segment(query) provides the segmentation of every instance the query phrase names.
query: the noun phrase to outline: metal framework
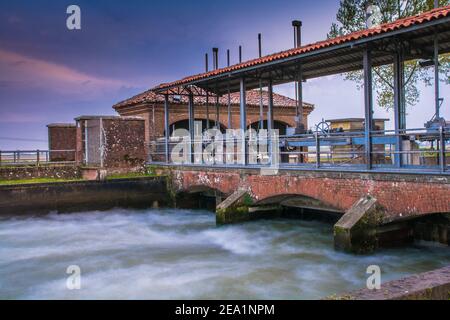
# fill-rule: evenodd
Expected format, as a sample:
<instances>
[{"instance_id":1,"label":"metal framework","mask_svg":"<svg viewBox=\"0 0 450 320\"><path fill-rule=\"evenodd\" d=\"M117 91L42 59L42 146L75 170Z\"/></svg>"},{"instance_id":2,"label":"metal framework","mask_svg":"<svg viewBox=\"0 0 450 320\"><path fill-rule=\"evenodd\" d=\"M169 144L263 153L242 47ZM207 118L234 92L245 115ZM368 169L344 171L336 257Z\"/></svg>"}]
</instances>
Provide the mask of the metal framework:
<instances>
[{"instance_id":1,"label":"metal framework","mask_svg":"<svg viewBox=\"0 0 450 320\"><path fill-rule=\"evenodd\" d=\"M363 69L364 75L364 108L365 114L364 131L357 136L344 137L331 134L323 135L317 133L309 136L297 131L295 137L280 137L281 146L302 147L315 147L315 169L321 169L323 160L321 148L325 146L332 147L341 143L343 138L348 143L358 143L365 148L360 157L364 159L361 170L376 170L377 164L373 161L381 151L374 151L374 145L379 144L383 141L384 149L389 145L393 167L400 171L407 169L410 164L403 150L403 142L410 137L406 125L404 87L404 62L413 59L433 59L435 66L435 116L439 117L439 73L437 61L439 54L450 53L450 14L445 14L436 18L409 24L380 33L374 33L364 37L354 37L356 39L330 45L312 45L299 49L297 54L280 54L238 64L230 67L228 54L228 68L216 69L208 73L180 80L170 84L163 84L154 89L156 93L165 94L165 120L166 136L164 141L166 162L169 162L170 137L168 137L169 105L168 95L186 95L190 98L188 106L190 135L193 141L194 96L216 97L216 122L219 115L218 102L220 96L234 92L240 92L240 129L247 130L246 103L246 90L261 88L263 83L267 85L269 93L267 116L268 129L273 129L273 86L295 81L298 104L297 109L297 121L302 122L302 83L309 79ZM373 120L372 68L393 63L394 69L394 118L395 130L391 132L386 131L380 132L374 131ZM446 161L448 134L445 125L433 130L421 129L414 132L414 137L421 141L432 141L432 148L437 147L436 154L438 170L441 174L448 174L448 167ZM241 139L243 151L247 154L248 146L245 138ZM231 125L230 107L228 107L228 121ZM247 165L248 158L244 156L242 165ZM299 153L306 156L312 152L300 152ZM413 166L410 171L417 170L418 166ZM260 112L264 109L261 100ZM441 9L449 11L450 7L446 7Z\"/></svg>"}]
</instances>

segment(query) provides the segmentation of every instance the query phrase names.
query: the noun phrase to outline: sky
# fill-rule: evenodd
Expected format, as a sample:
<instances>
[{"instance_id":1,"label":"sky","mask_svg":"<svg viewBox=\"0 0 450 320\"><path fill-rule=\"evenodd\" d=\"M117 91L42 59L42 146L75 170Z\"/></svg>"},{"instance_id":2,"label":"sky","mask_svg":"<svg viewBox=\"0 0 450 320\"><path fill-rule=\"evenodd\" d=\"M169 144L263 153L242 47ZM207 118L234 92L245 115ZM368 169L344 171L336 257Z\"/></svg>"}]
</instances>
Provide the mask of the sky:
<instances>
[{"instance_id":1,"label":"sky","mask_svg":"<svg viewBox=\"0 0 450 320\"><path fill-rule=\"evenodd\" d=\"M305 44L325 39L339 6L339 0L306 1L262 0L185 0L181 1L131 0L126 1L112 0L0 0L0 150L47 149L47 124L55 122L72 122L75 117L82 115L113 115L112 105L161 83L175 80L204 71L204 53L211 55L212 47L219 47L219 66L226 66L226 49L231 49L231 63L237 63L238 45L243 45L243 60L257 57L257 34L262 33L264 55L293 47L292 19L303 20L302 41ZM341 75L309 80L304 87L304 99L317 107L308 119L311 125L328 118L363 116L363 92L357 90L354 82L344 81ZM433 88L420 85L421 97L418 104L407 109L409 127L420 127L433 116ZM81 30L69 30L66 26L67 6L77 4L81 10ZM445 118L450 119L450 86L441 84L441 91L445 101L442 111ZM276 92L294 97L294 85L275 87ZM392 115L375 105L375 117L388 117Z\"/></svg>"}]
</instances>

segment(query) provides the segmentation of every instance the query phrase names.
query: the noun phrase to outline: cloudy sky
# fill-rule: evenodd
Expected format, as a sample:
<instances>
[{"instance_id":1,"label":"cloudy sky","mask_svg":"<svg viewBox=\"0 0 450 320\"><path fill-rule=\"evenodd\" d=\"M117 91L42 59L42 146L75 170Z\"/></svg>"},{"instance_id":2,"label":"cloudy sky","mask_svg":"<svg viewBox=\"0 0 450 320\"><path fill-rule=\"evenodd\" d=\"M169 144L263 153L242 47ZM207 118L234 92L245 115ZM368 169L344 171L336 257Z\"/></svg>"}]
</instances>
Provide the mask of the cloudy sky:
<instances>
[{"instance_id":1,"label":"cloudy sky","mask_svg":"<svg viewBox=\"0 0 450 320\"><path fill-rule=\"evenodd\" d=\"M46 148L47 133L45 125L52 122L72 122L74 117L84 114L114 114L112 104L159 84L203 71L204 53L211 52L212 47L220 47L220 65L224 66L226 49L232 49L232 63L237 62L237 47L242 44L245 60L257 56L257 33L263 33L263 55L293 47L291 19L303 20L303 44L324 39L337 11L339 0L302 1L243 0L186 0L182 1L126 0L67 1L63 0L0 0L0 149ZM317 106L311 117L310 124L317 123L323 118L363 116L362 92L358 91L354 83L344 81L340 75L312 80L305 84L305 99ZM433 115L433 88L421 86L421 99L418 105L408 108L408 121L410 126L419 127ZM66 8L75 3L82 9L81 30L67 30L66 25ZM275 88L280 93L293 96L293 85ZM442 86L443 96L450 102L450 89ZM444 103L443 115L450 120L449 104ZM389 117L387 113L376 106L376 116Z\"/></svg>"}]
</instances>

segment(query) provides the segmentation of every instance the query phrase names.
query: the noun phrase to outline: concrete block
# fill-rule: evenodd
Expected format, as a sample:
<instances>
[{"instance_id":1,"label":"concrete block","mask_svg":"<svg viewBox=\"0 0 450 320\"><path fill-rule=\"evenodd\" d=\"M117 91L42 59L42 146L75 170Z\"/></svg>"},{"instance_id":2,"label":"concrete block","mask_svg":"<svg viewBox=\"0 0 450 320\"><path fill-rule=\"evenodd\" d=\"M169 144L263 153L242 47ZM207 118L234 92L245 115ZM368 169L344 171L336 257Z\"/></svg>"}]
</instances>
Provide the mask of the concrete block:
<instances>
[{"instance_id":1,"label":"concrete block","mask_svg":"<svg viewBox=\"0 0 450 320\"><path fill-rule=\"evenodd\" d=\"M376 199L370 196L365 196L358 200L341 218L334 226L334 243L336 249L356 253L366 253L371 252L378 247L377 227L381 225L383 220L384 211L378 203Z\"/></svg>"}]
</instances>

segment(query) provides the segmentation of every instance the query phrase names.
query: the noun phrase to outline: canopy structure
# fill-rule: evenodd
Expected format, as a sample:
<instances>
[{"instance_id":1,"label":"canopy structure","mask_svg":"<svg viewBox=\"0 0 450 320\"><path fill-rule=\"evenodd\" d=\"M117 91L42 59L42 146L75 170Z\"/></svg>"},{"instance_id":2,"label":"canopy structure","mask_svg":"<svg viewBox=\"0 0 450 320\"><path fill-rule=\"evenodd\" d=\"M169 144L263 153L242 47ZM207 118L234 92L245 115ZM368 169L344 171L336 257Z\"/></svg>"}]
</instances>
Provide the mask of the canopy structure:
<instances>
[{"instance_id":1,"label":"canopy structure","mask_svg":"<svg viewBox=\"0 0 450 320\"><path fill-rule=\"evenodd\" d=\"M450 52L450 5L421 14L353 33L348 35L326 40L258 58L238 64L204 73L187 77L173 82L162 84L153 89L157 92L169 94L188 86L194 85L214 94L222 95L230 91L235 92L240 90L240 79L244 77L246 81L246 89L258 88L260 79L272 81L273 85L281 84L295 81L298 74L299 66L301 66L303 80L363 69L363 55L365 50L370 49L372 66L379 66L393 63L395 59L395 54L401 50L404 61L415 59L432 59L434 52L434 41L437 36L439 54Z\"/></svg>"},{"instance_id":2,"label":"canopy structure","mask_svg":"<svg viewBox=\"0 0 450 320\"><path fill-rule=\"evenodd\" d=\"M217 115L219 115L219 98L224 95L228 96L228 111L230 115L230 94L238 91L240 97L239 120L239 129L245 131L248 125L246 95L247 90L259 88L266 85L268 93L267 113L264 112L264 104L260 102L260 122L267 118L267 128L271 133L274 128L273 113L273 86L295 81L296 89L296 101L295 134L290 137L283 137L282 146L293 146L297 148L315 145L315 169L321 168L322 153L320 143L329 143L332 149L340 143L356 146L363 151L351 152L352 166L360 159L365 170L372 170L381 161L391 161L389 166L399 170L412 166L418 169L415 157L422 151L413 149L418 145L411 145L411 140L432 141L437 148L431 147L430 151L434 153L436 160L435 165L442 174L447 171L446 157L450 128L439 112L442 101L439 90L439 54L450 53L450 5L427 12L349 34L262 57L227 67L188 77L169 83L162 84L151 90L157 94L164 95L165 127L168 133L170 107L169 102L169 95L188 95L189 131L190 139L194 142L194 96L214 97ZM303 118L303 82L309 79L358 70L363 70L364 106L364 130L360 132L358 138L353 135L342 140L342 135L330 140L330 132L325 132L322 138L318 133L312 134L307 132ZM433 118L418 132L410 135L406 124L405 77L404 62L412 59L421 59L423 66L434 66L435 110ZM375 129L373 115L373 67L393 64L394 130L379 132ZM249 156L246 137L240 140L241 165L248 165ZM169 163L170 139L166 133L165 140L165 159ZM302 163L307 163L309 150L299 152L303 155L297 159ZM270 150L271 158L270 163L277 162L277 150ZM193 146L190 145L190 161L195 162ZM391 150L388 156L384 155L387 149ZM423 158L421 161L425 163L427 159Z\"/></svg>"}]
</instances>

